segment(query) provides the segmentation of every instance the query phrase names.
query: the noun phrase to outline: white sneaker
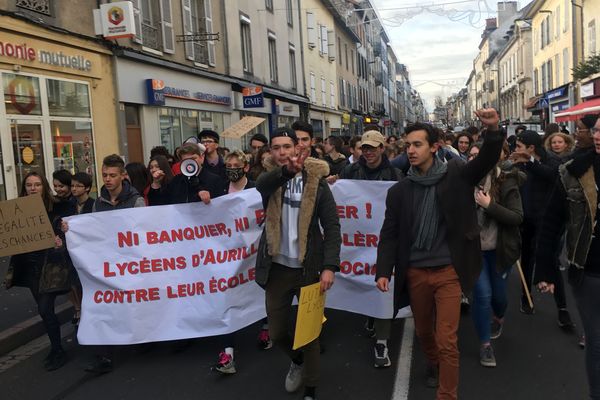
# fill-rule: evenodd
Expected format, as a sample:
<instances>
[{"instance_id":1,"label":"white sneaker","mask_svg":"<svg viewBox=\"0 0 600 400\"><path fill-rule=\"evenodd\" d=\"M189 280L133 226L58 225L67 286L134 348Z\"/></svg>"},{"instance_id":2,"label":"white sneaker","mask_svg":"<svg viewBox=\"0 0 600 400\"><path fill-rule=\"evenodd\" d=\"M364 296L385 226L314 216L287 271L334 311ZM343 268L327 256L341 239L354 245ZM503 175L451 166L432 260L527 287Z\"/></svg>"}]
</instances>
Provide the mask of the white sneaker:
<instances>
[{"instance_id":1,"label":"white sneaker","mask_svg":"<svg viewBox=\"0 0 600 400\"><path fill-rule=\"evenodd\" d=\"M290 368L286 377L285 384L285 388L288 393L292 393L298 390L302 383L302 375L303 365L298 365L293 362L291 362Z\"/></svg>"}]
</instances>

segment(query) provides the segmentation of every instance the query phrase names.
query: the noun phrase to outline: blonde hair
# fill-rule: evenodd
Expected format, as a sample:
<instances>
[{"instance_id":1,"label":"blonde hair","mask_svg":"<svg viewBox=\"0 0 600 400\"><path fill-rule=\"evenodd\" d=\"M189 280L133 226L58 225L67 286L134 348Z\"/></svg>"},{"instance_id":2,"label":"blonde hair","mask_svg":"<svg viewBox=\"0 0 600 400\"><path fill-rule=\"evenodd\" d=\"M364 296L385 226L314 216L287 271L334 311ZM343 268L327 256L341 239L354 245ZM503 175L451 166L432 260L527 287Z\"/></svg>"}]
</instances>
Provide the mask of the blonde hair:
<instances>
[{"instance_id":1,"label":"blonde hair","mask_svg":"<svg viewBox=\"0 0 600 400\"><path fill-rule=\"evenodd\" d=\"M574 139L570 136L561 132L555 132L549 136L545 142L545 147L547 151L552 151L551 143L553 139L554 138L558 136L562 138L564 138L563 139L567 145L567 147L565 151L571 151L574 147L575 143Z\"/></svg>"},{"instance_id":2,"label":"blonde hair","mask_svg":"<svg viewBox=\"0 0 600 400\"><path fill-rule=\"evenodd\" d=\"M224 161L227 162L230 158L235 157L239 159L244 165L244 167L249 164L249 161L247 155L239 149L235 149L229 153L225 156Z\"/></svg>"}]
</instances>

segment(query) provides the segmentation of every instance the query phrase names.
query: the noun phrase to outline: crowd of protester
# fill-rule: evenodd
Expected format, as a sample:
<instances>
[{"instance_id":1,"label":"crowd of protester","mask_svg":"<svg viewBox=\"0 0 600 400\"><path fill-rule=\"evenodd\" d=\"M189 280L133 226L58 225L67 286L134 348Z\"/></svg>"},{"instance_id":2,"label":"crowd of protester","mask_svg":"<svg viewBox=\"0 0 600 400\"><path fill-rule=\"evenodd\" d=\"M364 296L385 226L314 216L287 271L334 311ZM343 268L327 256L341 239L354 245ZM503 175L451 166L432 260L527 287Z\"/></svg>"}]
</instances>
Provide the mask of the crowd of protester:
<instances>
[{"instance_id":1,"label":"crowd of protester","mask_svg":"<svg viewBox=\"0 0 600 400\"><path fill-rule=\"evenodd\" d=\"M390 277L395 274L397 292L404 289L398 280L405 280L409 291L395 295L395 308L410 303L415 319L416 333L429 362L425 377L426 385L438 388L438 399L457 398L458 360L457 332L460 304L470 302L472 318L479 339L480 365L494 368L497 363L492 341L500 338L506 321L508 278L513 270L521 268L525 282L519 301L520 312L530 315L536 313L530 292L536 284L543 292L553 292L558 325L564 329L574 329L562 271L567 268L585 333L579 343L587 349L586 362L592 398L600 399L600 336L596 328L600 323L595 308L599 303L596 289L600 286L600 245L597 241L598 183L600 179L600 137L598 116L586 115L577 121L574 135L554 124L548 124L543 135L520 125L509 139L498 124L496 112L482 111L478 114L483 126L454 132L423 123L410 124L401 136L384 136L377 126L365 126L363 135L315 137L312 125L299 120L290 127L275 129L270 138L258 132L249 138L245 151L222 147L219 132L204 130L187 140L171 154L164 146L153 147L147 164L136 162L126 163L117 155L107 155L102 161L102 186L96 186L91 175L60 170L53 173L52 188L45 176L32 172L23 178L20 196L40 194L56 235L56 248L12 256L6 285L28 287L36 302L52 347L44 362L47 371L58 369L68 361L61 343L60 325L54 309L57 292L45 293L40 286L42 267L51 260L70 263L64 237L68 225L61 220L67 216L135 207L201 202L207 204L217 197L257 187L267 205L271 196L288 196L291 203L304 201L304 193L294 193L280 183L298 179L304 185L314 184L323 208L335 213L335 204L328 186L342 179L398 182L389 192L378 252L377 288L387 292ZM315 236L322 237L320 265L303 265L301 251L283 246L279 255L258 254L256 281L266 289L268 319L261 321L257 342L265 351L277 343L293 361L286 379L286 390L295 391L304 380L306 399L314 399L318 377L319 343L313 342L300 351L292 351L286 328L293 293L299 282L312 284L296 272L309 269L325 290L333 284L333 273L339 270L339 223L334 215L299 215L299 209L284 205L281 210L268 212L267 218L278 218L282 241L296 243L299 235L308 235L287 222L309 217ZM391 338L391 319L368 318L364 325L368 336L373 338L373 364L377 369L391 366L387 344ZM222 336L215 370L226 375L235 373L235 333ZM85 370L101 374L112 370L114 347L98 347L94 361ZM81 317L82 289L74 268L69 298L74 308L72 323L77 326ZM260 272L266 256L271 278L261 281Z\"/></svg>"}]
</instances>

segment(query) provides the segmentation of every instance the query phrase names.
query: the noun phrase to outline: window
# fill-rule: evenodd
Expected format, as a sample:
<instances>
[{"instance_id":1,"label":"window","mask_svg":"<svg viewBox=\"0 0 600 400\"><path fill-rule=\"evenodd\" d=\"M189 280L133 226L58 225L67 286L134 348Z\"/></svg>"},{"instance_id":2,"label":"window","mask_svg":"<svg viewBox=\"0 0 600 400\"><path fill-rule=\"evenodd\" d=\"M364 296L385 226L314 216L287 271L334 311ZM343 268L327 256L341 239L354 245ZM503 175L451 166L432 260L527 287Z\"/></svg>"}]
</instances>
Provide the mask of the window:
<instances>
[{"instance_id":1,"label":"window","mask_svg":"<svg viewBox=\"0 0 600 400\"><path fill-rule=\"evenodd\" d=\"M588 24L588 52L587 54L591 55L595 53L596 51L596 30L595 19Z\"/></svg>"},{"instance_id":2,"label":"window","mask_svg":"<svg viewBox=\"0 0 600 400\"><path fill-rule=\"evenodd\" d=\"M242 61L243 71L247 73L252 73L253 70L252 65L252 45L251 40L250 19L243 15L241 15L240 24L241 37L242 57Z\"/></svg>"},{"instance_id":3,"label":"window","mask_svg":"<svg viewBox=\"0 0 600 400\"><path fill-rule=\"evenodd\" d=\"M311 102L315 104L317 103L316 94L316 78L314 74L314 73L311 72L310 75L311 98Z\"/></svg>"},{"instance_id":4,"label":"window","mask_svg":"<svg viewBox=\"0 0 600 400\"><path fill-rule=\"evenodd\" d=\"M273 0L265 0L265 8L269 11L273 12Z\"/></svg>"},{"instance_id":5,"label":"window","mask_svg":"<svg viewBox=\"0 0 600 400\"><path fill-rule=\"evenodd\" d=\"M564 3L564 20L565 22L563 26L563 32L567 32L569 25L569 9L571 6L571 0L565 0Z\"/></svg>"},{"instance_id":6,"label":"window","mask_svg":"<svg viewBox=\"0 0 600 400\"><path fill-rule=\"evenodd\" d=\"M149 49L161 51L168 53L174 53L174 38L173 23L171 11L171 4L170 0L151 0L141 1L133 1L134 15L134 20L136 27L136 36L134 40ZM188 2L191 0L183 0Z\"/></svg>"},{"instance_id":7,"label":"window","mask_svg":"<svg viewBox=\"0 0 600 400\"><path fill-rule=\"evenodd\" d=\"M345 56L345 64L346 70L349 70L348 55L348 46L345 42L344 46Z\"/></svg>"},{"instance_id":8,"label":"window","mask_svg":"<svg viewBox=\"0 0 600 400\"><path fill-rule=\"evenodd\" d=\"M317 38L317 27L314 13L307 12L307 44L310 50L316 47L318 39Z\"/></svg>"},{"instance_id":9,"label":"window","mask_svg":"<svg viewBox=\"0 0 600 400\"><path fill-rule=\"evenodd\" d=\"M182 0L183 31L185 35L213 33L212 20L212 9L211 0ZM214 66L216 61L215 46L214 41L186 41L184 44L186 58L200 64Z\"/></svg>"},{"instance_id":10,"label":"window","mask_svg":"<svg viewBox=\"0 0 600 400\"><path fill-rule=\"evenodd\" d=\"M319 25L319 53L322 57L328 54L328 36L327 27L323 25Z\"/></svg>"},{"instance_id":11,"label":"window","mask_svg":"<svg viewBox=\"0 0 600 400\"><path fill-rule=\"evenodd\" d=\"M351 58L350 56L352 69L352 74L355 74L355 59L354 50L351 50Z\"/></svg>"},{"instance_id":12,"label":"window","mask_svg":"<svg viewBox=\"0 0 600 400\"><path fill-rule=\"evenodd\" d=\"M294 46L290 44L289 51L290 74L291 86L292 89L297 89L297 76L296 63L295 48Z\"/></svg>"},{"instance_id":13,"label":"window","mask_svg":"<svg viewBox=\"0 0 600 400\"><path fill-rule=\"evenodd\" d=\"M52 120L50 124L52 140L54 170L66 169L72 172L77 171L85 172L95 178L95 162L94 149L92 143L92 123L89 121L60 121Z\"/></svg>"},{"instance_id":14,"label":"window","mask_svg":"<svg viewBox=\"0 0 600 400\"><path fill-rule=\"evenodd\" d=\"M561 13L560 6L559 4L556 8L556 13L555 11L556 18L556 22L555 37L558 39L560 36L560 19Z\"/></svg>"},{"instance_id":15,"label":"window","mask_svg":"<svg viewBox=\"0 0 600 400\"><path fill-rule=\"evenodd\" d=\"M552 61L551 59L547 61L546 70L547 76L548 74L547 81L547 86L548 90L554 88L553 71L552 65Z\"/></svg>"},{"instance_id":16,"label":"window","mask_svg":"<svg viewBox=\"0 0 600 400\"><path fill-rule=\"evenodd\" d=\"M340 105L341 107L345 107L346 106L344 103L344 92L343 94L344 88L344 83L345 81L341 78L340 78L338 83L339 85L339 93Z\"/></svg>"},{"instance_id":17,"label":"window","mask_svg":"<svg viewBox=\"0 0 600 400\"><path fill-rule=\"evenodd\" d=\"M286 11L287 23L289 26L293 26L293 15L292 0L286 0Z\"/></svg>"},{"instance_id":18,"label":"window","mask_svg":"<svg viewBox=\"0 0 600 400\"><path fill-rule=\"evenodd\" d=\"M559 86L560 76L560 63L559 58L560 58L559 54L556 54L554 58L554 74L556 85L557 86ZM564 81L563 84L567 83L568 82Z\"/></svg>"},{"instance_id":19,"label":"window","mask_svg":"<svg viewBox=\"0 0 600 400\"><path fill-rule=\"evenodd\" d=\"M8 73L2 73L2 82L4 90L4 98L7 114L34 115L42 115L41 105L40 86L38 78Z\"/></svg>"},{"instance_id":20,"label":"window","mask_svg":"<svg viewBox=\"0 0 600 400\"><path fill-rule=\"evenodd\" d=\"M88 86L84 84L67 81L48 79L47 84L47 93L49 110L50 116L77 117L89 118L91 116L90 111L90 103L89 99Z\"/></svg>"},{"instance_id":21,"label":"window","mask_svg":"<svg viewBox=\"0 0 600 400\"><path fill-rule=\"evenodd\" d=\"M341 67L342 63L342 53L341 40L339 36L337 38L338 52L338 56L339 64Z\"/></svg>"},{"instance_id":22,"label":"window","mask_svg":"<svg viewBox=\"0 0 600 400\"><path fill-rule=\"evenodd\" d=\"M330 107L335 109L336 108L335 103L335 89L334 82L332 81L330 81Z\"/></svg>"},{"instance_id":23,"label":"window","mask_svg":"<svg viewBox=\"0 0 600 400\"><path fill-rule=\"evenodd\" d=\"M276 41L276 37L274 33L268 30L268 49L269 53L270 73L270 78L272 82L278 82L277 56Z\"/></svg>"},{"instance_id":24,"label":"window","mask_svg":"<svg viewBox=\"0 0 600 400\"><path fill-rule=\"evenodd\" d=\"M326 84L326 81L324 77L321 77L321 96L322 104L323 106L327 106Z\"/></svg>"},{"instance_id":25,"label":"window","mask_svg":"<svg viewBox=\"0 0 600 400\"><path fill-rule=\"evenodd\" d=\"M569 65L570 67L569 56L569 50L570 49L566 48L563 51L563 68L564 82L570 82L570 70Z\"/></svg>"}]
</instances>

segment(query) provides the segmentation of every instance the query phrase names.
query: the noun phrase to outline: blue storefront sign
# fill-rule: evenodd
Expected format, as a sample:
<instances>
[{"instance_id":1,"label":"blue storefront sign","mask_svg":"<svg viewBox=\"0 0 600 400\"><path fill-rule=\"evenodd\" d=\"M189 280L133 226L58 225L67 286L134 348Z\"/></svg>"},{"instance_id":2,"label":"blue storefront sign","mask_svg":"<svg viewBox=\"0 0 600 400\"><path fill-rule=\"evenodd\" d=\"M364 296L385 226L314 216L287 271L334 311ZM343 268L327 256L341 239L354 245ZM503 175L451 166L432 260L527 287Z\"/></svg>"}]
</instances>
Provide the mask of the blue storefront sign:
<instances>
[{"instance_id":1,"label":"blue storefront sign","mask_svg":"<svg viewBox=\"0 0 600 400\"><path fill-rule=\"evenodd\" d=\"M163 81L156 79L146 79L147 99L147 104L158 106L165 106L165 97L164 90L165 86Z\"/></svg>"},{"instance_id":2,"label":"blue storefront sign","mask_svg":"<svg viewBox=\"0 0 600 400\"><path fill-rule=\"evenodd\" d=\"M552 105L552 112L554 113L562 111L567 109L568 107L569 109L569 102L567 101L562 101L564 102L557 103Z\"/></svg>"},{"instance_id":3,"label":"blue storefront sign","mask_svg":"<svg viewBox=\"0 0 600 400\"><path fill-rule=\"evenodd\" d=\"M260 108L264 107L264 98L262 88L263 87L257 86L253 87L246 87L242 88L243 104L243 108Z\"/></svg>"},{"instance_id":4,"label":"blue storefront sign","mask_svg":"<svg viewBox=\"0 0 600 400\"><path fill-rule=\"evenodd\" d=\"M196 91L168 86L166 86L162 80L154 79L146 79L147 95L147 101L149 105L165 106L165 97L174 98L184 100L216 104L225 105L231 105L231 97Z\"/></svg>"}]
</instances>

